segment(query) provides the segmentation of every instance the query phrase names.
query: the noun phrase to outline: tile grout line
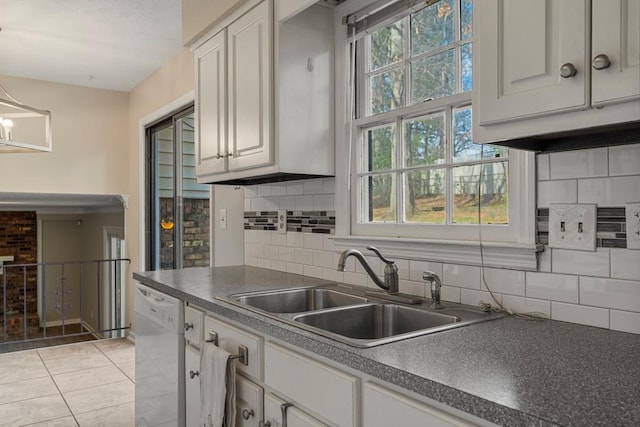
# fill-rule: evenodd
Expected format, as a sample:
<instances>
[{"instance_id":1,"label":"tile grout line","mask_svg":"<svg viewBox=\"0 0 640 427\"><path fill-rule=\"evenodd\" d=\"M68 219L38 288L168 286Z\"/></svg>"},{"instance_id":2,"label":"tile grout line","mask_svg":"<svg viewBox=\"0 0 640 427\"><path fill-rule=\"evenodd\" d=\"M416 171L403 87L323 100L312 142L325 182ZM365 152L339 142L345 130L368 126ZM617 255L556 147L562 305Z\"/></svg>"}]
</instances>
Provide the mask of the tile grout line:
<instances>
[{"instance_id":1,"label":"tile grout line","mask_svg":"<svg viewBox=\"0 0 640 427\"><path fill-rule=\"evenodd\" d=\"M45 368L56 388L57 389L60 396L61 397L74 420L77 426L81 426L80 425L75 415L71 409L66 399L61 391L58 386L49 369L43 359L38 350L35 351L38 355ZM46 421L52 421L50 420L43 420Z\"/></svg>"}]
</instances>

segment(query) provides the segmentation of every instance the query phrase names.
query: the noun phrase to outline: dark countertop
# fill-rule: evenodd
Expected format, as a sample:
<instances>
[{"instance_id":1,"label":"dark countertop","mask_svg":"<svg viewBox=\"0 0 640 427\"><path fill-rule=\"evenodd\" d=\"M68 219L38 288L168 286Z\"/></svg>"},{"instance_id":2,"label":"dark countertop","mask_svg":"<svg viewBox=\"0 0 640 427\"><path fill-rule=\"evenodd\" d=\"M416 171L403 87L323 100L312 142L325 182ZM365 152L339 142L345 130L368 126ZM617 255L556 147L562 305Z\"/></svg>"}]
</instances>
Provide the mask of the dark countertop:
<instances>
[{"instance_id":1,"label":"dark countertop","mask_svg":"<svg viewBox=\"0 0 640 427\"><path fill-rule=\"evenodd\" d=\"M307 351L379 379L500 425L515 425L640 426L640 335L626 333L556 321L528 321L509 317L366 349L354 348L214 298L240 292L324 284L329 281L252 267L201 268L134 273L134 279L154 288Z\"/></svg>"}]
</instances>

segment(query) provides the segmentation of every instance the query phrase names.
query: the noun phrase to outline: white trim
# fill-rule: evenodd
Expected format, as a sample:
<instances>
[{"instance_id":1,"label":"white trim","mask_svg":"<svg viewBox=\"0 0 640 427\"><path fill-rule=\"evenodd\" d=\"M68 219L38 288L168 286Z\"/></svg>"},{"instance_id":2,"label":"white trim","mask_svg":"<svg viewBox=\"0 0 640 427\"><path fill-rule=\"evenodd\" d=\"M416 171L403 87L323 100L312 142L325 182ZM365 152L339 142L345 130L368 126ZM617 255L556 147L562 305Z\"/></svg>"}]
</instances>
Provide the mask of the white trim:
<instances>
[{"instance_id":1,"label":"white trim","mask_svg":"<svg viewBox=\"0 0 640 427\"><path fill-rule=\"evenodd\" d=\"M49 321L44 324L45 327L51 327L62 326L63 322L62 320L57 320L53 321ZM64 321L64 325L70 325L83 323L80 318L75 318L73 319L68 319Z\"/></svg>"},{"instance_id":2,"label":"white trim","mask_svg":"<svg viewBox=\"0 0 640 427\"><path fill-rule=\"evenodd\" d=\"M527 244L482 243L467 241L416 239L357 236L336 236L331 238L337 250L342 250L352 248L363 250L369 245L373 245L380 250L387 256L395 258L456 264L472 265L510 269L533 271L537 271L537 253L542 251L543 246Z\"/></svg>"},{"instance_id":3,"label":"white trim","mask_svg":"<svg viewBox=\"0 0 640 427\"><path fill-rule=\"evenodd\" d=\"M146 239L145 232L145 211L146 207L145 186L145 175L146 171L145 160L145 135L146 127L158 120L182 108L195 101L195 94L193 89L185 94L179 97L157 110L140 119L139 124L139 138L138 157L142 163L139 169L138 180L138 190L139 210L138 214L139 234L139 262L138 271L145 271L145 243Z\"/></svg>"}]
</instances>

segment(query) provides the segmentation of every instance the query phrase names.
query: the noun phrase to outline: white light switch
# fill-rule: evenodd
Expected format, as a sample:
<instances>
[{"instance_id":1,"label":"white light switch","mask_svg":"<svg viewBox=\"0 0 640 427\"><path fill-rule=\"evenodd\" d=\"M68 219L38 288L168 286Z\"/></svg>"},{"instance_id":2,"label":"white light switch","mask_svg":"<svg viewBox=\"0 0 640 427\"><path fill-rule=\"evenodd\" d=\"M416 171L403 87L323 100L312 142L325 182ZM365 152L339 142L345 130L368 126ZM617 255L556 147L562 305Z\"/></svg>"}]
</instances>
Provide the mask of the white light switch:
<instances>
[{"instance_id":1,"label":"white light switch","mask_svg":"<svg viewBox=\"0 0 640 427\"><path fill-rule=\"evenodd\" d=\"M220 228L223 229L227 229L227 210L225 209L221 209L219 210L219 214Z\"/></svg>"},{"instance_id":2,"label":"white light switch","mask_svg":"<svg viewBox=\"0 0 640 427\"><path fill-rule=\"evenodd\" d=\"M640 249L640 203L626 203L626 226L627 244L627 248L632 249Z\"/></svg>"},{"instance_id":3,"label":"white light switch","mask_svg":"<svg viewBox=\"0 0 640 427\"><path fill-rule=\"evenodd\" d=\"M594 251L596 250L596 204L550 204L549 213L549 247L555 248Z\"/></svg>"}]
</instances>

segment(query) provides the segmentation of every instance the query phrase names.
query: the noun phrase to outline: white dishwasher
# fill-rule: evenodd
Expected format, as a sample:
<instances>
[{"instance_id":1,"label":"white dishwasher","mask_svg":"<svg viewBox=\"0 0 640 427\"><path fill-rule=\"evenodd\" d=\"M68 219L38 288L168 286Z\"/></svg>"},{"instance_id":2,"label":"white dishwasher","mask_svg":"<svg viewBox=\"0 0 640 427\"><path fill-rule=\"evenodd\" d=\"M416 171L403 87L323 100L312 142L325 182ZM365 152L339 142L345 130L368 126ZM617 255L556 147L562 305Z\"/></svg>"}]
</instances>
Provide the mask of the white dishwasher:
<instances>
[{"instance_id":1,"label":"white dishwasher","mask_svg":"<svg viewBox=\"0 0 640 427\"><path fill-rule=\"evenodd\" d=\"M141 284L136 284L135 309L136 313L135 336L136 369L135 379L135 409L136 427L164 426L184 427L185 422L184 389L185 385L184 372L184 309L181 301Z\"/></svg>"}]
</instances>

